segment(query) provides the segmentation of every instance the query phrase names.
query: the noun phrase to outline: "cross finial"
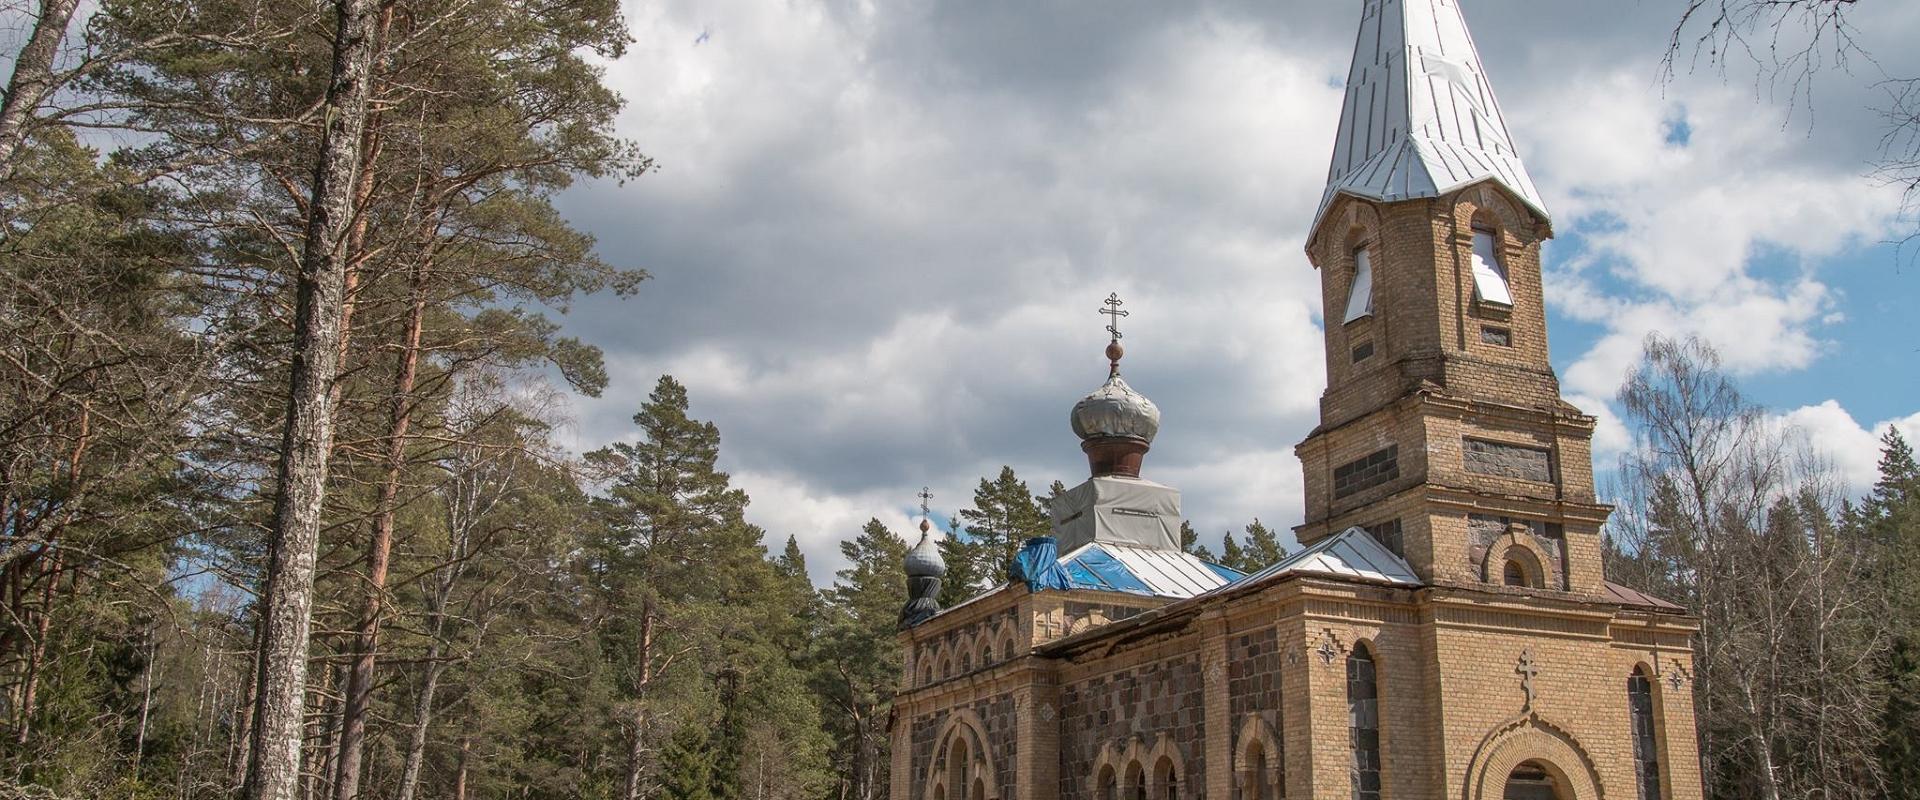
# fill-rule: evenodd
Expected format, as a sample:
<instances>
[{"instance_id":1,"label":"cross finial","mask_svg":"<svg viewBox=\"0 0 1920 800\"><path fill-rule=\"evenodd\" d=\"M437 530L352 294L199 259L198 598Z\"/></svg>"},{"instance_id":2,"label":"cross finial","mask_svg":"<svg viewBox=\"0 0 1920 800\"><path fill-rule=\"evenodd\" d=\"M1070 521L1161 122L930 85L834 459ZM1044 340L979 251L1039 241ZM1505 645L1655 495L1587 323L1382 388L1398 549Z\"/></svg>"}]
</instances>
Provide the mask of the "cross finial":
<instances>
[{"instance_id":1,"label":"cross finial","mask_svg":"<svg viewBox=\"0 0 1920 800\"><path fill-rule=\"evenodd\" d=\"M1120 318L1129 316L1130 312L1120 309L1125 303L1117 296L1117 292L1111 294L1103 303L1106 307L1097 312L1109 316L1111 321L1105 328L1111 335L1113 341L1119 341L1122 337L1118 324Z\"/></svg>"},{"instance_id":2,"label":"cross finial","mask_svg":"<svg viewBox=\"0 0 1920 800\"><path fill-rule=\"evenodd\" d=\"M1515 672L1522 676L1522 686L1524 697L1523 709L1530 709L1535 698L1535 688L1533 684L1533 679L1540 671L1533 661L1530 650L1523 650L1518 660Z\"/></svg>"},{"instance_id":3,"label":"cross finial","mask_svg":"<svg viewBox=\"0 0 1920 800\"><path fill-rule=\"evenodd\" d=\"M1118 298L1117 293L1111 293L1103 303L1106 307L1097 312L1111 317L1106 329L1111 335L1111 340L1105 351L1110 361L1110 377L1117 376L1119 372L1119 361L1124 354L1124 350L1120 343L1122 336L1119 326L1119 319L1130 315L1130 312L1121 309L1125 302Z\"/></svg>"},{"instance_id":4,"label":"cross finial","mask_svg":"<svg viewBox=\"0 0 1920 800\"><path fill-rule=\"evenodd\" d=\"M921 492L916 495L920 500L920 509L922 512L922 519L920 523L920 530L924 533L929 532L931 527L930 518L930 502L933 497L929 487L923 487Z\"/></svg>"}]
</instances>

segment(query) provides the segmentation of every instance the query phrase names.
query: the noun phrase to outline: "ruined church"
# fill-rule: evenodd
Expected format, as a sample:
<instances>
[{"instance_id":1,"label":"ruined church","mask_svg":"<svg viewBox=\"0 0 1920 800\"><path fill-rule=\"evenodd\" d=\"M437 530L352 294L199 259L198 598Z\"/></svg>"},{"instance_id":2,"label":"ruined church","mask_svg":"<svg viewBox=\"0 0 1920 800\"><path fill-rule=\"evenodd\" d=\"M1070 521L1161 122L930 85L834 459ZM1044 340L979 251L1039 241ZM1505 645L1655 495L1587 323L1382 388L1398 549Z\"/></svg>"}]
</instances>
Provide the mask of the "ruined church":
<instances>
[{"instance_id":1,"label":"ruined church","mask_svg":"<svg viewBox=\"0 0 1920 800\"><path fill-rule=\"evenodd\" d=\"M1107 380L1070 412L1091 476L1052 503L1052 536L1032 539L1008 566L1008 582L948 609L934 604L944 567L926 528L906 561L912 599L901 615L905 664L891 727L891 800L1272 800L1277 798L1591 800L1699 799L1690 640L1699 623L1674 605L1606 581L1599 533L1610 509L1595 499L1590 442L1596 420L1563 401L1548 356L1539 253L1552 221L1516 150L1455 0L1365 0L1328 180L1305 249L1321 278L1327 382L1317 427L1295 448L1305 473L1305 521L1295 529L1301 550L1251 575L1204 562L1180 549L1180 492L1152 480L1144 459L1159 430L1160 411L1121 377L1122 348L1115 332Z\"/></svg>"}]
</instances>

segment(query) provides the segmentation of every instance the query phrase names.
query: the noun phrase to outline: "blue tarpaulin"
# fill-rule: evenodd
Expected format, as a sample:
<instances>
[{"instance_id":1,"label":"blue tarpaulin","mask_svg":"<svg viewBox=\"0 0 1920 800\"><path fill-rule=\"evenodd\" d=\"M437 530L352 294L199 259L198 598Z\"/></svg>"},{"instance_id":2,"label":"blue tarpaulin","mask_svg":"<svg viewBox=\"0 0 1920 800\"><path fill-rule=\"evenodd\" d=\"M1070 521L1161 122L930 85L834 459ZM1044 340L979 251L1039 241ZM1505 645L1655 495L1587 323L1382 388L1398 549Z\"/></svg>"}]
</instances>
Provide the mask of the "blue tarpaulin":
<instances>
[{"instance_id":1,"label":"blue tarpaulin","mask_svg":"<svg viewBox=\"0 0 1920 800\"><path fill-rule=\"evenodd\" d=\"M1036 537L1028 540L1009 565L1009 576L1012 580L1026 583L1030 591L1039 591L1047 589L1064 590L1071 588L1071 581L1067 571L1060 566L1055 541L1052 537Z\"/></svg>"}]
</instances>

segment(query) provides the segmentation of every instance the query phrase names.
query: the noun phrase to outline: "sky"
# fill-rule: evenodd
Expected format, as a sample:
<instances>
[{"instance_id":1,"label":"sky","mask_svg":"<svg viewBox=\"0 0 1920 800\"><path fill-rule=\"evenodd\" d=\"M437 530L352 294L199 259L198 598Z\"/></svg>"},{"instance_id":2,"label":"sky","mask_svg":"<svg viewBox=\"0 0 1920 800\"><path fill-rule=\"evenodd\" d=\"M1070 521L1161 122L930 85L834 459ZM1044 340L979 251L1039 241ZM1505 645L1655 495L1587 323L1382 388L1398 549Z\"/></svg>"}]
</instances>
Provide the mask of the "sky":
<instances>
[{"instance_id":1,"label":"sky","mask_svg":"<svg viewBox=\"0 0 1920 800\"><path fill-rule=\"evenodd\" d=\"M606 74L628 103L617 125L661 166L636 182L581 182L558 198L563 214L594 236L605 259L653 274L637 298L589 297L571 307L564 326L605 351L611 384L599 399L574 399L567 434L580 451L636 436L630 419L663 372L687 384L693 415L719 425L722 466L753 499L748 514L776 549L793 535L821 584L844 564L837 547L874 516L906 535L925 485L939 520L966 506L978 481L1008 464L1037 491L1087 475L1066 414L1105 378L1103 298L1115 291L1127 302L1125 375L1164 415L1143 476L1182 489L1185 513L1210 545L1256 518L1283 529L1302 521L1301 468L1292 448L1313 428L1325 380L1318 279L1302 248L1325 178L1360 10L1358 0L1211 2L798 1L632 2L624 9L636 41ZM1887 76L1920 75L1920 3L1858 3L1852 34L1869 55L1822 71L1806 93L1771 78L1744 54L1662 79L1661 62L1679 0L1460 0L1502 108L1555 223L1544 264L1553 363L1568 399L1602 421L1594 444L1602 473L1629 441L1610 401L1650 332L1701 338L1718 349L1751 398L1805 430L1856 490L1872 483L1879 434L1892 424L1920 438L1920 263L1889 243L1911 229L1897 190L1871 177L1886 124L1878 112Z\"/></svg>"}]
</instances>

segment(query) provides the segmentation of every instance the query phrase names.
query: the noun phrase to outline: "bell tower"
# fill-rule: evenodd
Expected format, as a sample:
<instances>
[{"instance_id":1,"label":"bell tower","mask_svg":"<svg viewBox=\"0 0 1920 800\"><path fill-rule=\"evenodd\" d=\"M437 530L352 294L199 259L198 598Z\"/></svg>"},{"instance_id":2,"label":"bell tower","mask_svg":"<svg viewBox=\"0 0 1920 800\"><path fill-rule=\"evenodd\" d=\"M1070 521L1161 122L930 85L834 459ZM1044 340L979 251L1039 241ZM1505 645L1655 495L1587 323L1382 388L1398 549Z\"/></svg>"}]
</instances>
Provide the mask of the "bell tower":
<instances>
[{"instance_id":1,"label":"bell tower","mask_svg":"<svg viewBox=\"0 0 1920 800\"><path fill-rule=\"evenodd\" d=\"M1327 185L1306 249L1321 277L1328 387L1321 400L1321 424L1296 448L1306 475L1306 522L1295 530L1304 545L1357 524L1402 555L1427 582L1596 595L1602 587L1599 529L1609 509L1595 503L1590 448L1594 420L1563 401L1549 359L1540 266L1541 243L1552 236L1551 219L1520 160L1456 0L1366 0Z\"/></svg>"}]
</instances>

